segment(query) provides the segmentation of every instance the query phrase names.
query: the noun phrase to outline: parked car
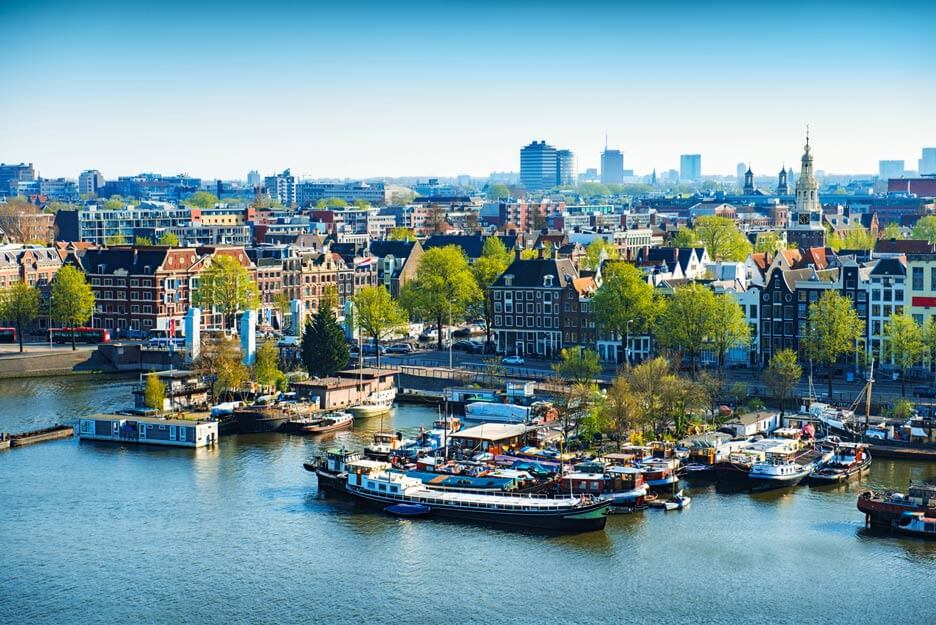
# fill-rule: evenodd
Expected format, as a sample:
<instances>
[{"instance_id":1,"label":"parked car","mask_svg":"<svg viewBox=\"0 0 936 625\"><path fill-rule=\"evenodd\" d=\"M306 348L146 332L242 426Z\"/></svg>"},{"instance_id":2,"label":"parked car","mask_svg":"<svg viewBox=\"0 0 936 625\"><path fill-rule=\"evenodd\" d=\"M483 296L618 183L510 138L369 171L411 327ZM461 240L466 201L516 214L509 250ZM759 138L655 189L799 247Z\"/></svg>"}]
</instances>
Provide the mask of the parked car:
<instances>
[{"instance_id":1,"label":"parked car","mask_svg":"<svg viewBox=\"0 0 936 625\"><path fill-rule=\"evenodd\" d=\"M512 356L507 356L502 359L502 364L513 365L522 365L526 362L521 356L517 355L510 355Z\"/></svg>"},{"instance_id":2,"label":"parked car","mask_svg":"<svg viewBox=\"0 0 936 625\"><path fill-rule=\"evenodd\" d=\"M460 328L453 331L452 336L456 338L466 338L471 336L471 328Z\"/></svg>"},{"instance_id":3,"label":"parked car","mask_svg":"<svg viewBox=\"0 0 936 625\"><path fill-rule=\"evenodd\" d=\"M936 398L936 388L929 386L923 385L913 386L913 395L918 397L927 398Z\"/></svg>"},{"instance_id":4,"label":"parked car","mask_svg":"<svg viewBox=\"0 0 936 625\"><path fill-rule=\"evenodd\" d=\"M386 348L386 353L391 354L407 354L412 353L415 351L412 345L405 343L398 343L390 346Z\"/></svg>"}]
</instances>

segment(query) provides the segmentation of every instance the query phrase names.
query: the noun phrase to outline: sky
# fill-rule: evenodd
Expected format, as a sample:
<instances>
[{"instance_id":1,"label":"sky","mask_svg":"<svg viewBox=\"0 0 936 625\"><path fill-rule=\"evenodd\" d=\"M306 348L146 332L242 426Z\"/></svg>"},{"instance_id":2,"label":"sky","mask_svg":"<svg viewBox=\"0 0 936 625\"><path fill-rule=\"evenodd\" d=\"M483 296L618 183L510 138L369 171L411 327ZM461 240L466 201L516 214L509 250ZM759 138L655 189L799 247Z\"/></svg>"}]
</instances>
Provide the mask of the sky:
<instances>
[{"instance_id":1,"label":"sky","mask_svg":"<svg viewBox=\"0 0 936 625\"><path fill-rule=\"evenodd\" d=\"M449 176L519 170L519 148L537 138L575 151L579 171L597 166L604 141L624 152L625 165L639 174L678 168L680 153L701 153L703 174L733 174L738 162L750 163L756 175L798 163L808 123L817 168L832 173L876 173L879 159L904 159L912 170L923 146L936 146L936 2L590 2L338 2L330 4L265 2L70 2L0 0L0 120L0 162L33 162L41 175L73 177L93 167L109 178L143 172L243 179L251 168L267 174L287 168L304 177Z\"/></svg>"}]
</instances>

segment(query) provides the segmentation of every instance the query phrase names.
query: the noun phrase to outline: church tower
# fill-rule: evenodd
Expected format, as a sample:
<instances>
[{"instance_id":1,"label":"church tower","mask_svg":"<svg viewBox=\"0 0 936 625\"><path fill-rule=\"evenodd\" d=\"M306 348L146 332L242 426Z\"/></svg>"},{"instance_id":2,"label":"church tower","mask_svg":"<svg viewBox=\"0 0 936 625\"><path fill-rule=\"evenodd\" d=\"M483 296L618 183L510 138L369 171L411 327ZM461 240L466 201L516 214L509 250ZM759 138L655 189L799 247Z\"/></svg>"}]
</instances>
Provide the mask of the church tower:
<instances>
[{"instance_id":1,"label":"church tower","mask_svg":"<svg viewBox=\"0 0 936 625\"><path fill-rule=\"evenodd\" d=\"M743 190L744 195L753 195L755 192L754 180L753 182L754 177L753 173L749 165L744 177L745 180Z\"/></svg>"},{"instance_id":2,"label":"church tower","mask_svg":"<svg viewBox=\"0 0 936 625\"><path fill-rule=\"evenodd\" d=\"M784 166L779 173L778 180L778 184L776 190L776 195L790 195L792 192L792 188L789 182L788 175L785 166Z\"/></svg>"},{"instance_id":3,"label":"church tower","mask_svg":"<svg viewBox=\"0 0 936 625\"><path fill-rule=\"evenodd\" d=\"M800 248L825 247L825 229L822 222L822 211L819 196L819 185L814 173L813 156L811 152L807 129L806 143L801 161L801 171L796 183L795 195L796 203L794 210L790 212L788 228L788 241L795 242Z\"/></svg>"}]
</instances>

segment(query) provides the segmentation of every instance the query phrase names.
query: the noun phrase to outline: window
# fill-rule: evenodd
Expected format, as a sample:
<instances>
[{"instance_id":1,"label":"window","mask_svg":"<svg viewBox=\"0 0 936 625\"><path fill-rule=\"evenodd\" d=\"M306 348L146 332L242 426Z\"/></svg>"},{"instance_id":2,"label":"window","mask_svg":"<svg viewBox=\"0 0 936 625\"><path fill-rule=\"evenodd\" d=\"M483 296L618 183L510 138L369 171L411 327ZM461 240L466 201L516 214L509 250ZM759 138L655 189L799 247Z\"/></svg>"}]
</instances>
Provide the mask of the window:
<instances>
[{"instance_id":1,"label":"window","mask_svg":"<svg viewBox=\"0 0 936 625\"><path fill-rule=\"evenodd\" d=\"M924 287L923 286L923 267L912 267L912 284L911 289L914 291L922 291Z\"/></svg>"}]
</instances>

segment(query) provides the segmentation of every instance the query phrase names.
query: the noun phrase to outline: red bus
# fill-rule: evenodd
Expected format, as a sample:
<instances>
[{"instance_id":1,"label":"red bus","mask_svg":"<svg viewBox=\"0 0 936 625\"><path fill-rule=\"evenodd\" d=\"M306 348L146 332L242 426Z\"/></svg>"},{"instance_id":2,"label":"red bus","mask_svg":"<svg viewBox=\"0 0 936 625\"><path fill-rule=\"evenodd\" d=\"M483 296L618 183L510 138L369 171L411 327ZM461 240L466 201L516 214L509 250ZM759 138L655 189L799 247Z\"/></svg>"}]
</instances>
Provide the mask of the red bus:
<instances>
[{"instance_id":1,"label":"red bus","mask_svg":"<svg viewBox=\"0 0 936 625\"><path fill-rule=\"evenodd\" d=\"M74 329L75 342L93 344L110 342L111 338L108 330L98 328L78 327ZM64 344L72 342L72 328L68 327L62 328L53 328L49 329L49 340L58 344Z\"/></svg>"},{"instance_id":2,"label":"red bus","mask_svg":"<svg viewBox=\"0 0 936 625\"><path fill-rule=\"evenodd\" d=\"M15 343L17 339L16 329L11 327L0 327L0 343Z\"/></svg>"}]
</instances>

